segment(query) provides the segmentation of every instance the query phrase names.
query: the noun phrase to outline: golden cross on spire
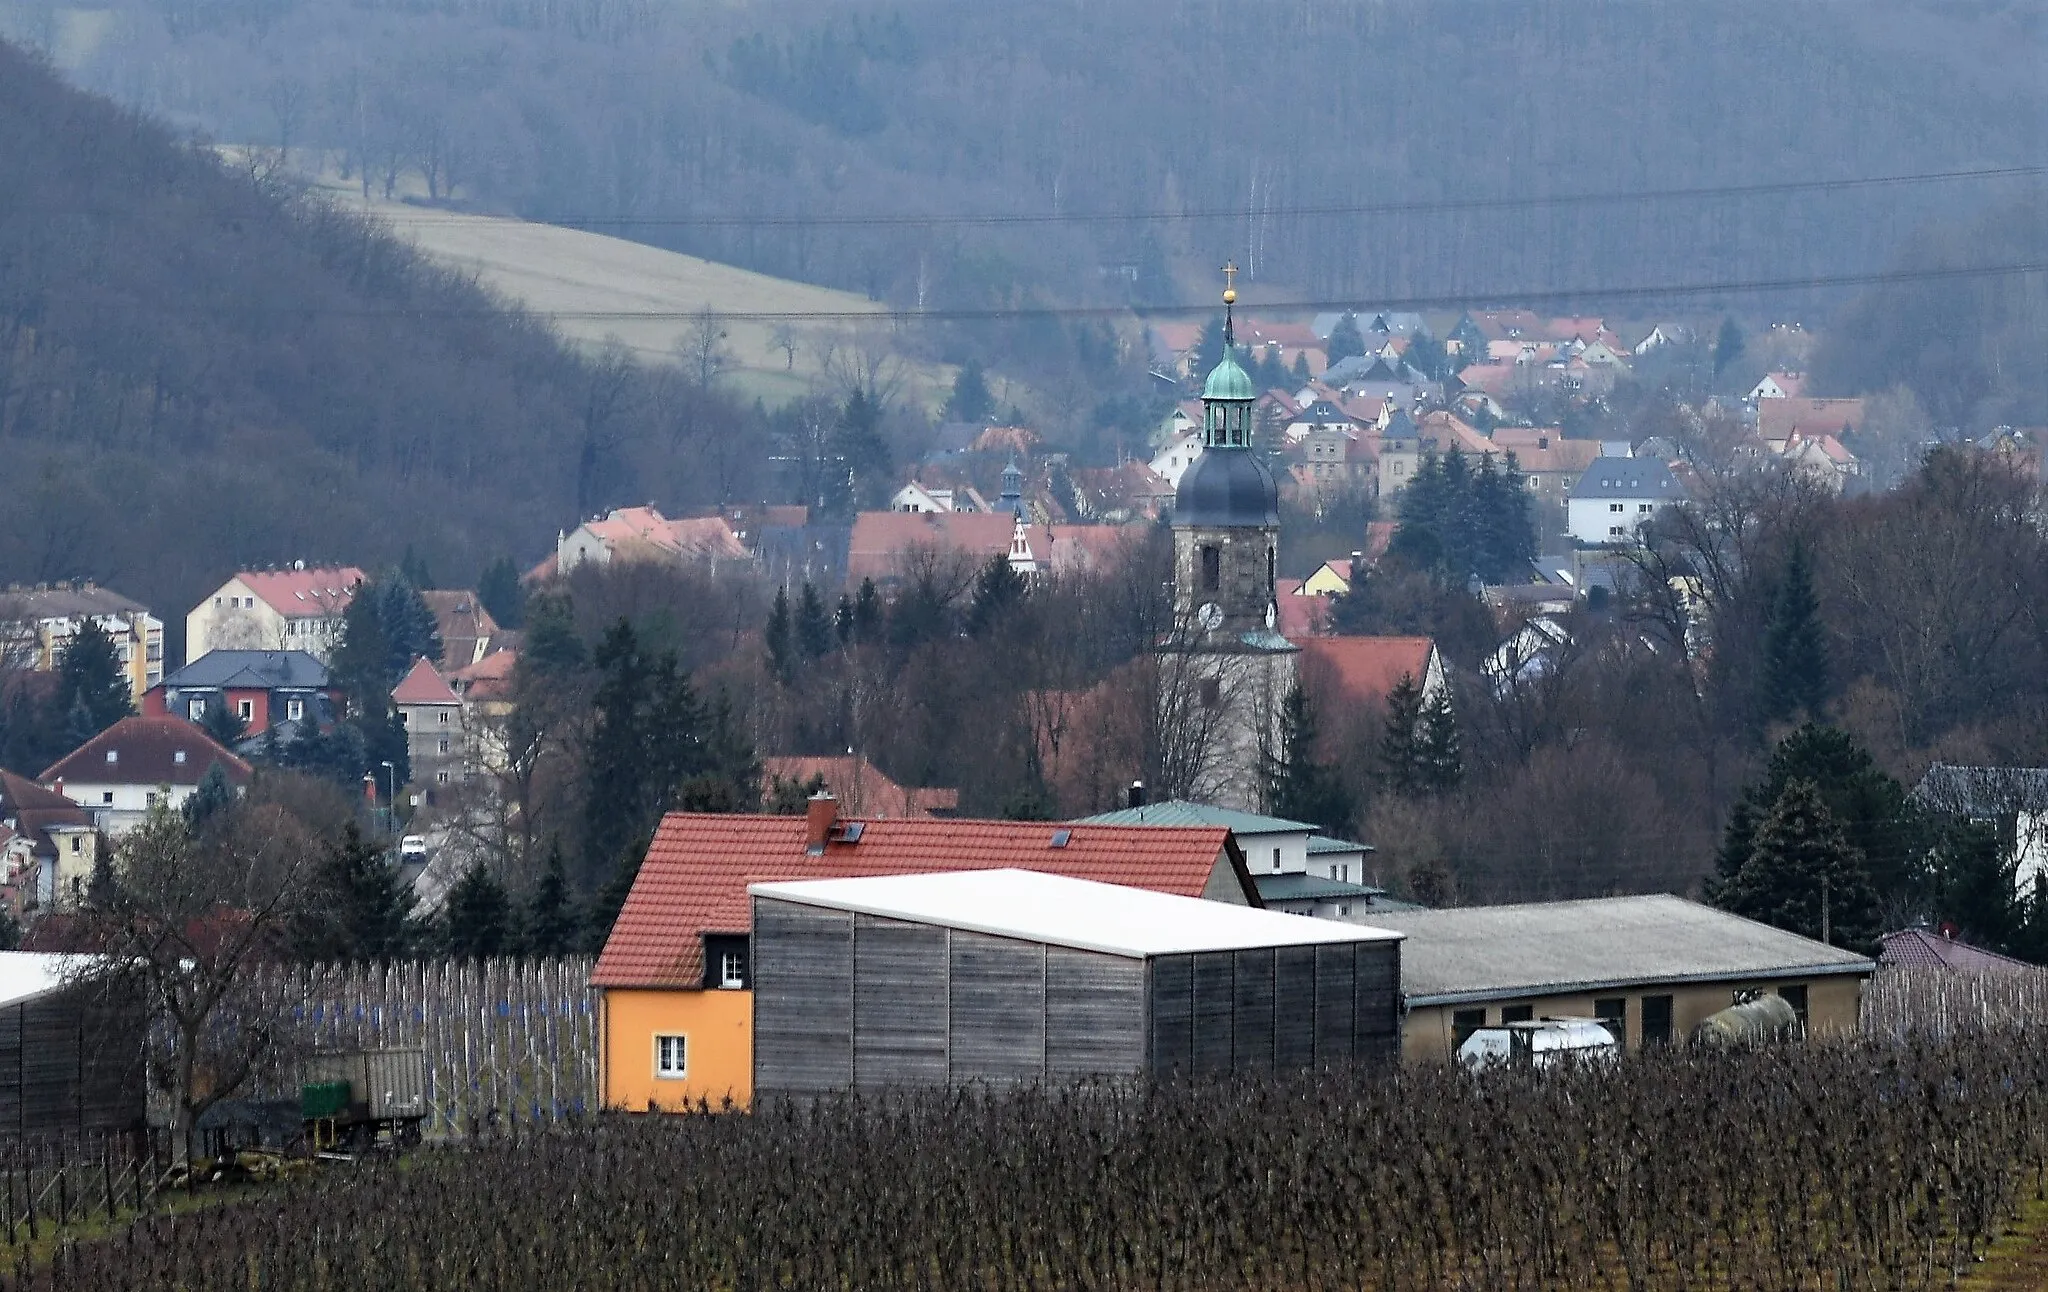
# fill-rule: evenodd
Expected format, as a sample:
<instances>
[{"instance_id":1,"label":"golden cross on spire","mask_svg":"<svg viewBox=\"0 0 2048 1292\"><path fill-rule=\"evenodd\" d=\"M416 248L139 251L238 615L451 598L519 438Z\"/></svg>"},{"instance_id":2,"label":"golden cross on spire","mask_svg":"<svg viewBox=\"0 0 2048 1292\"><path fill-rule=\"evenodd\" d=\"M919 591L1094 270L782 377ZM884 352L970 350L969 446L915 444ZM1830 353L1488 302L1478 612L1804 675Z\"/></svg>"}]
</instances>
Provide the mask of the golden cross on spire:
<instances>
[{"instance_id":1,"label":"golden cross on spire","mask_svg":"<svg viewBox=\"0 0 2048 1292\"><path fill-rule=\"evenodd\" d=\"M1226 304L1233 304L1236 297L1234 286L1234 278L1238 271L1233 260L1226 262L1222 269L1226 282L1223 298Z\"/></svg>"}]
</instances>

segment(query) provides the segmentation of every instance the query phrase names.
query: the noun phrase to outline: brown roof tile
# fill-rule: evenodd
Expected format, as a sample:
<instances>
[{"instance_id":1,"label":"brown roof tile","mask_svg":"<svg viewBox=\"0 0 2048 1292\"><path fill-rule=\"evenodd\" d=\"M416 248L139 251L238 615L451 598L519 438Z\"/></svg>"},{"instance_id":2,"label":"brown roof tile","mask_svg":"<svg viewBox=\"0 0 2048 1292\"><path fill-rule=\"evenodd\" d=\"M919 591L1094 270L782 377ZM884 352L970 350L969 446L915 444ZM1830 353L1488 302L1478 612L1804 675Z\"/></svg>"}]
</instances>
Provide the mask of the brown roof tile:
<instances>
[{"instance_id":1,"label":"brown roof tile","mask_svg":"<svg viewBox=\"0 0 2048 1292\"><path fill-rule=\"evenodd\" d=\"M44 771L39 778L45 785L64 780L88 784L197 785L213 764L219 763L231 784L245 785L251 777L251 766L197 727L181 719L167 716L123 718Z\"/></svg>"}]
</instances>

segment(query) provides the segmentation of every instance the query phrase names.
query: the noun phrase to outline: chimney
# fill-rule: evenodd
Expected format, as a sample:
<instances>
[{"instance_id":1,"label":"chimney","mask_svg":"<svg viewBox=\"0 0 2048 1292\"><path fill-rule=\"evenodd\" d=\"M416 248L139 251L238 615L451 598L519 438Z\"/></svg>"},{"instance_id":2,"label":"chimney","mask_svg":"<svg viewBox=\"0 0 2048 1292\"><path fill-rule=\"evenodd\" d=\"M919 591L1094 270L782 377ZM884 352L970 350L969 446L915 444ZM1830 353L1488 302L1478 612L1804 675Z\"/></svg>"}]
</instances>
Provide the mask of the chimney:
<instances>
[{"instance_id":1,"label":"chimney","mask_svg":"<svg viewBox=\"0 0 2048 1292\"><path fill-rule=\"evenodd\" d=\"M1147 805L1147 793L1144 783L1140 780L1134 780L1129 787L1128 796L1128 806L1134 809L1143 807Z\"/></svg>"},{"instance_id":2,"label":"chimney","mask_svg":"<svg viewBox=\"0 0 2048 1292\"><path fill-rule=\"evenodd\" d=\"M837 799L829 792L819 792L809 799L806 810L806 851L813 855L822 855L831 830L837 819Z\"/></svg>"}]
</instances>

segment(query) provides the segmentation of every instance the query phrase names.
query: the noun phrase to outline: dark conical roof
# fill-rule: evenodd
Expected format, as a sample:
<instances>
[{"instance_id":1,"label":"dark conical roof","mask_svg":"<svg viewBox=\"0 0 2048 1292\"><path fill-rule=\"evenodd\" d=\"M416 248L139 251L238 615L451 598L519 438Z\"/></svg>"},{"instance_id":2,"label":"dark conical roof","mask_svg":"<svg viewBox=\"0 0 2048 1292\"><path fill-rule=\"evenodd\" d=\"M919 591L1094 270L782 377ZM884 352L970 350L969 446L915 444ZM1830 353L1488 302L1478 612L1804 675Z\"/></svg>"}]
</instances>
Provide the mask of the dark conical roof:
<instances>
[{"instance_id":1,"label":"dark conical roof","mask_svg":"<svg viewBox=\"0 0 2048 1292\"><path fill-rule=\"evenodd\" d=\"M1276 528L1279 523L1278 487L1268 467L1255 452L1242 448L1212 448L1204 451L1185 471L1176 490L1174 521L1175 526Z\"/></svg>"}]
</instances>

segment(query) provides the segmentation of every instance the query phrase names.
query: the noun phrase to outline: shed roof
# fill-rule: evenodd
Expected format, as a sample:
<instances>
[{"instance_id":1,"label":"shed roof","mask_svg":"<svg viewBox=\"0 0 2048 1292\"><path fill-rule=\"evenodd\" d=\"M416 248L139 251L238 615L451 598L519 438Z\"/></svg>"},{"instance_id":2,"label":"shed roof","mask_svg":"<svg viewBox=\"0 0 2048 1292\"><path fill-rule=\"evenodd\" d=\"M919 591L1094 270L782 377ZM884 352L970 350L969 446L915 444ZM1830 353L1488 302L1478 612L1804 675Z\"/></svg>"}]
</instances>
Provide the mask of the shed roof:
<instances>
[{"instance_id":1,"label":"shed roof","mask_svg":"<svg viewBox=\"0 0 2048 1292\"><path fill-rule=\"evenodd\" d=\"M1133 958L1270 947L1397 940L1401 934L1376 928L1243 907L1035 871L1006 869L753 884L748 891L757 897L935 925Z\"/></svg>"},{"instance_id":2,"label":"shed roof","mask_svg":"<svg viewBox=\"0 0 2048 1292\"><path fill-rule=\"evenodd\" d=\"M1403 953L1403 990L1410 1004L1446 1004L1647 984L1764 979L1871 973L1875 965L1862 956L1675 896L1651 895L1558 902L1439 910L1389 911L1373 915L1382 925L1411 935Z\"/></svg>"},{"instance_id":3,"label":"shed roof","mask_svg":"<svg viewBox=\"0 0 2048 1292\"><path fill-rule=\"evenodd\" d=\"M1193 898L1203 896L1219 864L1235 872L1250 902L1259 899L1222 827L1129 827L936 818L864 819L858 842L847 842L845 817L821 854L807 853L805 817L672 813L664 817L591 977L593 987L689 988L702 984L702 936L708 932L746 932L751 926L749 883L956 870L1026 868L1147 888Z\"/></svg>"}]
</instances>

